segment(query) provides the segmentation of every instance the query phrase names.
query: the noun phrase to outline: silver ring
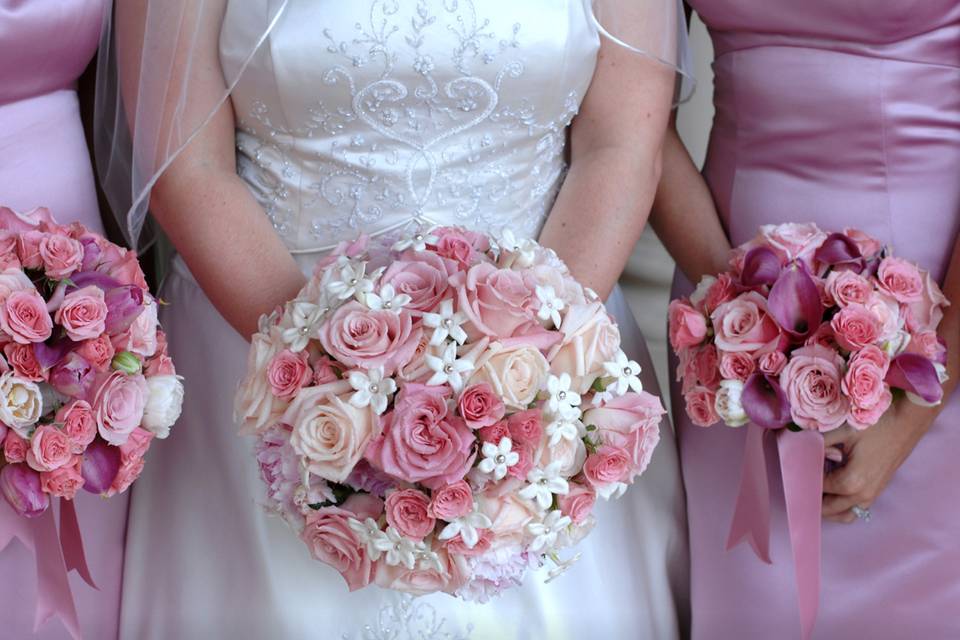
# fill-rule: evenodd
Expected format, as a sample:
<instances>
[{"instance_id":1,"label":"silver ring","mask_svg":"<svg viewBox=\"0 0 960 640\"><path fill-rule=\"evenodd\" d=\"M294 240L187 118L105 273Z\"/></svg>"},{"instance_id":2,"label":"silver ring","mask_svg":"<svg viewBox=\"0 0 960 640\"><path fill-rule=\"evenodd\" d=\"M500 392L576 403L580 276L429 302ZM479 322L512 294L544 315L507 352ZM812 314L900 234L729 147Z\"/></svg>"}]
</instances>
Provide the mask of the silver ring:
<instances>
[{"instance_id":1,"label":"silver ring","mask_svg":"<svg viewBox=\"0 0 960 640\"><path fill-rule=\"evenodd\" d=\"M853 514L854 514L857 519L865 522L869 522L872 517L871 511L867 508L856 505L851 508Z\"/></svg>"}]
</instances>

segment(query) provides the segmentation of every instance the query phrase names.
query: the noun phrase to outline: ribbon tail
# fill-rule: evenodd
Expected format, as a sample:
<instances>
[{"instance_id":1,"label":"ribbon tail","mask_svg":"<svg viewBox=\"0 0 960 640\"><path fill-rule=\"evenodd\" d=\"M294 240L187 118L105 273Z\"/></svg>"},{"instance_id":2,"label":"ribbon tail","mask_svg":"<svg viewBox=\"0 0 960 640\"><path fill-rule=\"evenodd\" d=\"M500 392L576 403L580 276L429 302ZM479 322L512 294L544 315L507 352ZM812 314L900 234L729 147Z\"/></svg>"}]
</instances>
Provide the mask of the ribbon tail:
<instances>
[{"instance_id":1,"label":"ribbon tail","mask_svg":"<svg viewBox=\"0 0 960 640\"><path fill-rule=\"evenodd\" d=\"M726 549L730 550L746 539L758 557L766 563L771 564L769 548L770 526L770 509L769 488L764 450L764 435L767 431L758 425L751 423L747 427L747 434L739 488L734 513L729 532Z\"/></svg>"},{"instance_id":2,"label":"ribbon tail","mask_svg":"<svg viewBox=\"0 0 960 640\"><path fill-rule=\"evenodd\" d=\"M69 583L67 571L52 511L49 507L43 514L32 521L35 544L35 554L38 580L37 589L37 607L35 616L34 631L38 630L43 623L53 616L58 616L74 640L81 640L81 636L77 613Z\"/></svg>"},{"instance_id":3,"label":"ribbon tail","mask_svg":"<svg viewBox=\"0 0 960 640\"><path fill-rule=\"evenodd\" d=\"M0 550L5 549L8 544L15 538L19 539L27 548L33 552L35 545L33 530L28 519L18 515L8 504L5 500L0 500Z\"/></svg>"},{"instance_id":4,"label":"ribbon tail","mask_svg":"<svg viewBox=\"0 0 960 640\"><path fill-rule=\"evenodd\" d=\"M85 582L94 589L98 588L94 582L86 560L81 532L73 500L60 500L60 542L67 571L76 570Z\"/></svg>"},{"instance_id":5,"label":"ribbon tail","mask_svg":"<svg viewBox=\"0 0 960 640\"><path fill-rule=\"evenodd\" d=\"M823 482L824 440L820 433L805 430L801 432L786 432L779 435L778 445L791 544L793 554L797 586L802 638L810 639L818 611L820 592L821 552L821 513Z\"/></svg>"}]
</instances>

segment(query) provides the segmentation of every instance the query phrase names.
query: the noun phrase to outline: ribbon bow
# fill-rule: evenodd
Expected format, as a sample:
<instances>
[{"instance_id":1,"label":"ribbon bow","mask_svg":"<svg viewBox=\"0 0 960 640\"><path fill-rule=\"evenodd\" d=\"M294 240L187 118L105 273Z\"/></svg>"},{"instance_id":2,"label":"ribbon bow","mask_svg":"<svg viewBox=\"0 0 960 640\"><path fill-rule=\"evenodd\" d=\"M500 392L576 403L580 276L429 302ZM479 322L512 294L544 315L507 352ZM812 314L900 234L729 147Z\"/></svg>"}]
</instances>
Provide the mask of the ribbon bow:
<instances>
[{"instance_id":1,"label":"ribbon bow","mask_svg":"<svg viewBox=\"0 0 960 640\"><path fill-rule=\"evenodd\" d=\"M819 606L821 558L821 533L820 522L823 481L824 443L822 434L807 430L797 432L781 429L775 432L761 427L751 422L748 427L738 496L727 542L728 551L746 539L759 558L768 564L772 564L769 551L770 523L770 500L764 446L768 434L776 435L788 522L797 586L802 638L806 640L811 637Z\"/></svg>"},{"instance_id":2,"label":"ribbon bow","mask_svg":"<svg viewBox=\"0 0 960 640\"><path fill-rule=\"evenodd\" d=\"M97 588L91 576L86 560L78 521L73 500L60 500L60 527L58 533L51 507L37 518L26 518L19 515L4 501L0 499L0 550L4 549L13 538L17 538L35 554L37 577L37 602L34 620L34 633L52 616L58 617L74 640L82 640L76 608L68 578L69 571L76 570L83 580L93 588Z\"/></svg>"}]
</instances>

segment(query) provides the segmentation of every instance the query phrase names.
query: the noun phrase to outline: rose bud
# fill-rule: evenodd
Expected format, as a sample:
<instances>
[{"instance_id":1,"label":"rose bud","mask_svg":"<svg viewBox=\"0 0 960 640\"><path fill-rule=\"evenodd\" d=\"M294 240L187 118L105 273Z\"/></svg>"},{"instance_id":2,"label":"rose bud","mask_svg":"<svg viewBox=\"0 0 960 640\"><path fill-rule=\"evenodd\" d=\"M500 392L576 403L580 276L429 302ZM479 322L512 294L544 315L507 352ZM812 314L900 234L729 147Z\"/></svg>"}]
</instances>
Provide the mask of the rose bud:
<instances>
[{"instance_id":1,"label":"rose bud","mask_svg":"<svg viewBox=\"0 0 960 640\"><path fill-rule=\"evenodd\" d=\"M112 446L98 438L84 451L81 469L81 473L84 480L84 489L90 493L101 494L107 491L111 486L119 471L121 463L121 451L119 447Z\"/></svg>"},{"instance_id":2,"label":"rose bud","mask_svg":"<svg viewBox=\"0 0 960 640\"><path fill-rule=\"evenodd\" d=\"M0 492L18 515L30 518L41 515L49 506L49 496L42 492L40 474L30 469L24 464L9 464L0 469Z\"/></svg>"},{"instance_id":3,"label":"rose bud","mask_svg":"<svg viewBox=\"0 0 960 640\"><path fill-rule=\"evenodd\" d=\"M137 355L128 351L122 351L115 355L111 363L112 369L122 372L128 375L136 375L140 373L142 367L141 362Z\"/></svg>"}]
</instances>

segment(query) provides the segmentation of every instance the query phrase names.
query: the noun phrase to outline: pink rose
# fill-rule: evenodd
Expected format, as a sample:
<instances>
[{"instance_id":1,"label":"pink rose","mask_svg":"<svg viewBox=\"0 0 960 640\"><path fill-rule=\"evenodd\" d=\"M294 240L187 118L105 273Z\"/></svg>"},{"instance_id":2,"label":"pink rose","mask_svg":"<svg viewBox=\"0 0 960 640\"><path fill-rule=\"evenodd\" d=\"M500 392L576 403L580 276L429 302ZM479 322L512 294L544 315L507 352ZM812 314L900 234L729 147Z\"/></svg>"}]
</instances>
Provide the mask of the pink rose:
<instances>
[{"instance_id":1,"label":"pink rose","mask_svg":"<svg viewBox=\"0 0 960 640\"><path fill-rule=\"evenodd\" d=\"M903 326L903 321L900 311L900 306L895 299L882 291L875 291L865 306L876 318L880 328L879 341L895 340L900 333Z\"/></svg>"},{"instance_id":2,"label":"pink rose","mask_svg":"<svg viewBox=\"0 0 960 640\"><path fill-rule=\"evenodd\" d=\"M26 455L27 464L32 468L38 471L51 471L67 464L71 459L71 444L66 434L53 425L39 425L31 437L30 447Z\"/></svg>"},{"instance_id":3,"label":"pink rose","mask_svg":"<svg viewBox=\"0 0 960 640\"><path fill-rule=\"evenodd\" d=\"M441 487L433 491L432 499L430 505L430 513L435 518L444 520L449 522L469 514L473 509L473 495L469 485L463 480Z\"/></svg>"},{"instance_id":4,"label":"pink rose","mask_svg":"<svg viewBox=\"0 0 960 640\"><path fill-rule=\"evenodd\" d=\"M391 566L384 562L377 563L374 579L377 585L383 588L418 595L424 595L437 592L454 593L466 583L469 575L469 569L461 556L451 556L442 546L435 549L440 562L440 567L416 565L414 569L408 569L403 565Z\"/></svg>"},{"instance_id":5,"label":"pink rose","mask_svg":"<svg viewBox=\"0 0 960 640\"><path fill-rule=\"evenodd\" d=\"M703 387L696 387L684 395L686 407L686 412L695 425L703 427L708 427L721 420L715 409L716 396L715 392Z\"/></svg>"},{"instance_id":6,"label":"pink rose","mask_svg":"<svg viewBox=\"0 0 960 640\"><path fill-rule=\"evenodd\" d=\"M301 388L308 385L313 377L313 372L307 364L307 352L294 353L286 348L276 355L271 361L267 368L267 378L273 394L278 397L287 400L292 400Z\"/></svg>"},{"instance_id":7,"label":"pink rose","mask_svg":"<svg viewBox=\"0 0 960 640\"><path fill-rule=\"evenodd\" d=\"M71 444L71 452L75 454L83 453L86 448L94 439L98 430L96 417L90 404L82 400L77 400L65 405L57 412L56 419L58 423L63 425L63 430Z\"/></svg>"},{"instance_id":8,"label":"pink rose","mask_svg":"<svg viewBox=\"0 0 960 640\"><path fill-rule=\"evenodd\" d=\"M504 417L505 409L502 399L494 393L493 388L486 382L468 386L462 393L458 401L460 415L469 428L474 429L490 426Z\"/></svg>"},{"instance_id":9,"label":"pink rose","mask_svg":"<svg viewBox=\"0 0 960 640\"><path fill-rule=\"evenodd\" d=\"M521 544L526 536L526 526L538 516L532 503L516 496L514 492L500 496L484 494L479 498L479 511L488 517L492 523L490 530L493 535L493 548L497 549Z\"/></svg>"},{"instance_id":10,"label":"pink rose","mask_svg":"<svg viewBox=\"0 0 960 640\"><path fill-rule=\"evenodd\" d=\"M864 306L856 304L852 304L843 308L831 319L831 327L838 343L843 347L851 351L855 351L875 342L880 338L881 328L876 316Z\"/></svg>"},{"instance_id":11,"label":"pink rose","mask_svg":"<svg viewBox=\"0 0 960 640\"><path fill-rule=\"evenodd\" d=\"M630 457L626 451L612 446L604 445L598 448L597 452L588 456L584 464L583 473L588 482L597 490L602 492L606 489L621 483L627 482L631 466Z\"/></svg>"},{"instance_id":12,"label":"pink rose","mask_svg":"<svg viewBox=\"0 0 960 640\"><path fill-rule=\"evenodd\" d=\"M321 328L319 338L326 352L337 360L350 366L368 369L383 367L388 377L412 358L421 337L421 329L413 327L411 315L404 311L397 313L386 310L374 310L368 309L355 300L340 307Z\"/></svg>"},{"instance_id":13,"label":"pink rose","mask_svg":"<svg viewBox=\"0 0 960 640\"><path fill-rule=\"evenodd\" d=\"M108 443L118 445L125 443L132 431L139 426L142 421L148 395L147 384L142 375L128 376L118 371L110 374L101 384L93 404L100 436Z\"/></svg>"},{"instance_id":14,"label":"pink rose","mask_svg":"<svg viewBox=\"0 0 960 640\"><path fill-rule=\"evenodd\" d=\"M943 308L951 304L943 294L939 285L929 272L925 272L923 280L924 285L923 292L919 300L908 304L905 313L907 327L914 332L935 330L943 317Z\"/></svg>"},{"instance_id":15,"label":"pink rose","mask_svg":"<svg viewBox=\"0 0 960 640\"><path fill-rule=\"evenodd\" d=\"M670 342L675 351L685 348L693 347L701 343L706 336L707 330L706 318L688 303L681 300L674 300L669 303L668 312L669 336Z\"/></svg>"},{"instance_id":16,"label":"pink rose","mask_svg":"<svg viewBox=\"0 0 960 640\"><path fill-rule=\"evenodd\" d=\"M882 247L881 243L876 239L860 230L852 228L847 228L842 232L855 243L860 251L862 256L867 257L873 256L881 251Z\"/></svg>"},{"instance_id":17,"label":"pink rose","mask_svg":"<svg viewBox=\"0 0 960 640\"><path fill-rule=\"evenodd\" d=\"M831 271L827 277L826 282L826 292L831 300L841 307L845 307L851 304L866 305L873 291L873 287L869 281L862 276L851 271Z\"/></svg>"},{"instance_id":18,"label":"pink rose","mask_svg":"<svg viewBox=\"0 0 960 640\"><path fill-rule=\"evenodd\" d=\"M717 276L716 280L708 290L703 301L703 309L705 313L712 314L713 311L722 304L728 302L736 297L736 286L730 274L725 272Z\"/></svg>"},{"instance_id":19,"label":"pink rose","mask_svg":"<svg viewBox=\"0 0 960 640\"><path fill-rule=\"evenodd\" d=\"M876 404L866 408L855 406L851 406L847 421L854 429L861 430L865 429L877 423L882 416L889 408L892 403L893 396L888 387L880 395Z\"/></svg>"},{"instance_id":20,"label":"pink rose","mask_svg":"<svg viewBox=\"0 0 960 640\"><path fill-rule=\"evenodd\" d=\"M570 517L574 524L579 525L583 524L591 514L596 501L596 494L590 487L575 483L570 483L569 492L565 495L558 496L558 505L562 514Z\"/></svg>"},{"instance_id":21,"label":"pink rose","mask_svg":"<svg viewBox=\"0 0 960 640\"><path fill-rule=\"evenodd\" d=\"M307 546L313 558L331 566L341 574L352 592L370 584L373 572L373 564L368 556L366 545L349 526L349 519L361 519L358 514L336 507L325 507L307 515L306 525L301 534L301 538Z\"/></svg>"},{"instance_id":22,"label":"pink rose","mask_svg":"<svg viewBox=\"0 0 960 640\"><path fill-rule=\"evenodd\" d=\"M510 438L509 426L505 419L495 424L478 430L477 435L481 442L487 442L497 444L504 438Z\"/></svg>"},{"instance_id":23,"label":"pink rose","mask_svg":"<svg viewBox=\"0 0 960 640\"><path fill-rule=\"evenodd\" d=\"M108 369L115 354L115 350L108 336L103 334L92 339L84 341L76 351L79 355L98 371L102 372Z\"/></svg>"},{"instance_id":24,"label":"pink rose","mask_svg":"<svg viewBox=\"0 0 960 640\"><path fill-rule=\"evenodd\" d=\"M108 498L125 492L130 486L141 474L144 468L144 457L154 436L151 432L141 428L137 428L129 436L126 442L119 446L121 454L120 467L109 489L103 494Z\"/></svg>"},{"instance_id":25,"label":"pink rose","mask_svg":"<svg viewBox=\"0 0 960 640\"><path fill-rule=\"evenodd\" d=\"M132 285L147 291L149 288L135 252L109 243L104 249L101 258L102 266L97 268L124 285Z\"/></svg>"},{"instance_id":26,"label":"pink rose","mask_svg":"<svg viewBox=\"0 0 960 640\"><path fill-rule=\"evenodd\" d=\"M421 540L433 531L436 521L430 510L430 499L423 493L414 489L401 489L391 492L387 497L385 503L386 518L389 525L393 527L404 536L416 540Z\"/></svg>"},{"instance_id":27,"label":"pink rose","mask_svg":"<svg viewBox=\"0 0 960 640\"><path fill-rule=\"evenodd\" d=\"M316 386L328 384L336 381L340 379L343 369L340 364L326 356L321 356L311 363L313 374L312 383Z\"/></svg>"},{"instance_id":28,"label":"pink rose","mask_svg":"<svg viewBox=\"0 0 960 640\"><path fill-rule=\"evenodd\" d=\"M630 457L631 466L628 476L629 481L646 469L659 442L660 437L659 433L660 425L666 412L659 398L646 392L630 393L603 403L600 407L588 409L583 416L584 423L596 426L602 442L627 452Z\"/></svg>"},{"instance_id":29,"label":"pink rose","mask_svg":"<svg viewBox=\"0 0 960 640\"><path fill-rule=\"evenodd\" d=\"M399 479L414 483L421 482L430 489L460 481L472 465L476 455L473 434L459 417L448 415L447 402L449 389L445 387L429 387L417 384L406 384L397 396L393 411L385 416L383 434L368 446L365 456L374 466Z\"/></svg>"},{"instance_id":30,"label":"pink rose","mask_svg":"<svg viewBox=\"0 0 960 640\"><path fill-rule=\"evenodd\" d=\"M847 418L848 402L841 391L841 374L844 364L843 358L833 350L819 345L801 347L792 353L790 360L781 373L780 380L790 402L793 420L802 428L826 432L841 426Z\"/></svg>"},{"instance_id":31,"label":"pink rose","mask_svg":"<svg viewBox=\"0 0 960 640\"><path fill-rule=\"evenodd\" d=\"M559 344L550 349L547 358L550 364L551 372L557 375L568 373L571 378L571 389L578 393L585 394L598 377L605 375L604 364L614 359L620 347L620 333L602 303L596 302L583 305L574 305L568 308L561 329L563 339Z\"/></svg>"},{"instance_id":32,"label":"pink rose","mask_svg":"<svg viewBox=\"0 0 960 640\"><path fill-rule=\"evenodd\" d=\"M705 344L693 349L682 351L680 357L681 366L678 370L678 373L682 372L683 392L688 391L695 386L703 386L709 389L716 389L720 382L719 355L716 347L712 344Z\"/></svg>"},{"instance_id":33,"label":"pink rose","mask_svg":"<svg viewBox=\"0 0 960 640\"><path fill-rule=\"evenodd\" d=\"M154 356L158 348L157 334L158 330L158 302L146 293L142 309L125 333L117 338L117 342L123 345L123 349L146 358Z\"/></svg>"},{"instance_id":34,"label":"pink rose","mask_svg":"<svg viewBox=\"0 0 960 640\"><path fill-rule=\"evenodd\" d=\"M33 291L35 289L31 281L19 267L14 268L7 268L0 272L0 303L2 303L13 293L19 291Z\"/></svg>"},{"instance_id":35,"label":"pink rose","mask_svg":"<svg viewBox=\"0 0 960 640\"><path fill-rule=\"evenodd\" d=\"M36 230L23 231L18 237L17 240L18 253L20 261L24 268L29 269L38 269L42 267L43 261L40 252L40 245L46 235L44 233Z\"/></svg>"},{"instance_id":36,"label":"pink rose","mask_svg":"<svg viewBox=\"0 0 960 640\"><path fill-rule=\"evenodd\" d=\"M919 270L915 265L904 259L891 256L883 259L880 263L877 274L877 278L883 288L899 302L904 303L910 303L922 300L924 286L923 279Z\"/></svg>"},{"instance_id":37,"label":"pink rose","mask_svg":"<svg viewBox=\"0 0 960 640\"><path fill-rule=\"evenodd\" d=\"M80 268L83 258L83 245L78 241L65 235L47 235L39 243L38 251L43 263L46 276L51 279L58 280L65 278Z\"/></svg>"},{"instance_id":38,"label":"pink rose","mask_svg":"<svg viewBox=\"0 0 960 640\"><path fill-rule=\"evenodd\" d=\"M780 339L781 331L767 310L766 301L763 296L756 292L748 292L719 306L711 316L715 333L715 345L721 350L731 352L747 352L753 354L773 350Z\"/></svg>"},{"instance_id":39,"label":"pink rose","mask_svg":"<svg viewBox=\"0 0 960 640\"><path fill-rule=\"evenodd\" d=\"M536 447L540 444L543 432L542 421L542 415L539 409L532 409L511 414L508 419L507 423L509 430L509 435L513 442Z\"/></svg>"},{"instance_id":40,"label":"pink rose","mask_svg":"<svg viewBox=\"0 0 960 640\"><path fill-rule=\"evenodd\" d=\"M26 461L27 453L29 446L29 442L11 429L7 431L3 443L3 454L4 458L7 463L21 463Z\"/></svg>"},{"instance_id":41,"label":"pink rose","mask_svg":"<svg viewBox=\"0 0 960 640\"><path fill-rule=\"evenodd\" d=\"M872 412L878 405L882 404L886 396L891 396L889 389L884 380L889 363L884 353L875 347L868 347L868 349L874 349L877 353L867 353L862 356L858 354L853 357L841 383L841 389L849 398L851 405L851 413L856 409ZM881 360L882 364L878 364L876 360Z\"/></svg>"},{"instance_id":42,"label":"pink rose","mask_svg":"<svg viewBox=\"0 0 960 640\"><path fill-rule=\"evenodd\" d=\"M833 329L829 323L823 322L805 341L804 345L819 345L834 350L839 348Z\"/></svg>"},{"instance_id":43,"label":"pink rose","mask_svg":"<svg viewBox=\"0 0 960 640\"><path fill-rule=\"evenodd\" d=\"M920 354L934 362L944 363L946 350L944 345L940 340L936 332L928 330L913 334L907 348L907 352Z\"/></svg>"},{"instance_id":44,"label":"pink rose","mask_svg":"<svg viewBox=\"0 0 960 640\"><path fill-rule=\"evenodd\" d=\"M53 325L46 307L46 303L36 290L13 291L0 306L0 328L15 341L22 344L42 342L50 337Z\"/></svg>"},{"instance_id":45,"label":"pink rose","mask_svg":"<svg viewBox=\"0 0 960 640\"><path fill-rule=\"evenodd\" d=\"M3 351L9 364L17 375L23 378L36 382L46 379L47 373L41 366L36 357L33 345L28 345L16 343L9 343L3 347Z\"/></svg>"},{"instance_id":46,"label":"pink rose","mask_svg":"<svg viewBox=\"0 0 960 640\"><path fill-rule=\"evenodd\" d=\"M517 463L509 467L507 471L508 475L519 480L524 481L534 466L534 445L513 442L511 451L518 454L518 459Z\"/></svg>"},{"instance_id":47,"label":"pink rose","mask_svg":"<svg viewBox=\"0 0 960 640\"><path fill-rule=\"evenodd\" d=\"M465 270L478 262L481 258L478 252L484 252L489 248L489 244L485 237L481 234L460 228L444 227L432 231L437 238L435 250L440 256L456 262Z\"/></svg>"},{"instance_id":48,"label":"pink rose","mask_svg":"<svg viewBox=\"0 0 960 640\"><path fill-rule=\"evenodd\" d=\"M785 354L779 351L773 351L761 355L757 363L758 368L761 373L775 376L780 374L787 362L787 358Z\"/></svg>"},{"instance_id":49,"label":"pink rose","mask_svg":"<svg viewBox=\"0 0 960 640\"><path fill-rule=\"evenodd\" d=\"M478 539L476 543L472 548L467 546L463 540L460 533L444 542L443 547L450 555L458 555L466 557L476 557L484 554L491 549L494 536L492 532L488 529L478 530Z\"/></svg>"},{"instance_id":50,"label":"pink rose","mask_svg":"<svg viewBox=\"0 0 960 640\"><path fill-rule=\"evenodd\" d=\"M380 279L381 286L392 285L398 294L407 294L412 300L404 307L415 312L432 312L438 307L449 291L449 278L457 272L458 268L454 262L435 253L426 252L410 252L401 260L392 263Z\"/></svg>"},{"instance_id":51,"label":"pink rose","mask_svg":"<svg viewBox=\"0 0 960 640\"><path fill-rule=\"evenodd\" d=\"M723 353L720 359L719 370L720 375L726 379L733 379L745 382L755 369L755 362L750 356L743 352Z\"/></svg>"},{"instance_id":52,"label":"pink rose","mask_svg":"<svg viewBox=\"0 0 960 640\"><path fill-rule=\"evenodd\" d=\"M761 235L771 249L786 257L787 261L800 260L810 263L815 252L827 237L826 233L821 230L813 223L787 223L778 225L765 225L760 228Z\"/></svg>"},{"instance_id":53,"label":"pink rose","mask_svg":"<svg viewBox=\"0 0 960 640\"><path fill-rule=\"evenodd\" d=\"M473 339L485 335L495 339L501 339L514 336L525 326L535 322L533 312L529 309L532 302L532 291L526 284L520 273L507 269L499 269L488 263L480 263L471 268L464 274L453 279L450 283L457 287L459 311L465 314L469 322L467 329Z\"/></svg>"},{"instance_id":54,"label":"pink rose","mask_svg":"<svg viewBox=\"0 0 960 640\"><path fill-rule=\"evenodd\" d=\"M71 462L51 471L44 471L40 473L41 488L53 496L71 500L75 498L77 492L84 484L84 480L81 474L81 457L75 456Z\"/></svg>"},{"instance_id":55,"label":"pink rose","mask_svg":"<svg viewBox=\"0 0 960 640\"><path fill-rule=\"evenodd\" d=\"M63 327L70 338L75 341L80 341L97 338L105 331L105 323L108 312L103 291L95 286L89 286L77 290L67 295L55 315L55 321Z\"/></svg>"}]
</instances>

